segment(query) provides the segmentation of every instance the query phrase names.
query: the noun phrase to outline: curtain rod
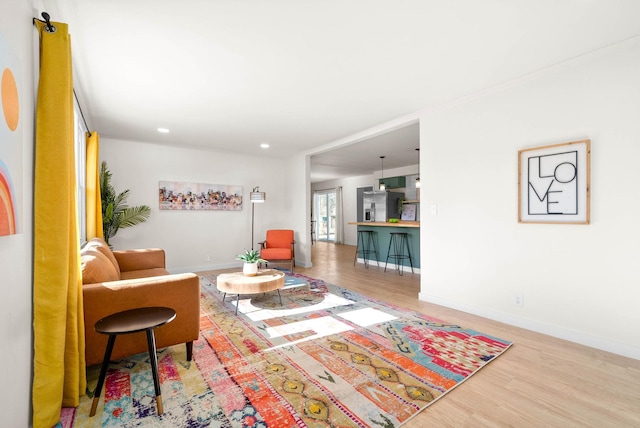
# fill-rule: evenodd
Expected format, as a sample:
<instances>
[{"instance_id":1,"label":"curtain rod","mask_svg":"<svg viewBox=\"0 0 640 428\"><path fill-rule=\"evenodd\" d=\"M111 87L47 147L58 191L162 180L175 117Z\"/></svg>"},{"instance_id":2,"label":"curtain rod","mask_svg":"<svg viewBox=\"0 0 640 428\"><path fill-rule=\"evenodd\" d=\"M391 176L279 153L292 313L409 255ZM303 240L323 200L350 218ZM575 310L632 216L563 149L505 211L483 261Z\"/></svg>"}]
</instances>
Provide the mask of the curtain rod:
<instances>
[{"instance_id":1,"label":"curtain rod","mask_svg":"<svg viewBox=\"0 0 640 428\"><path fill-rule=\"evenodd\" d=\"M46 26L45 30L50 33L55 33L57 30L57 28L51 24L50 19L50 15L46 12L42 12L41 15L44 19L44 21L37 18L33 18L34 22L36 19L38 20L45 23L47 25Z\"/></svg>"},{"instance_id":2,"label":"curtain rod","mask_svg":"<svg viewBox=\"0 0 640 428\"><path fill-rule=\"evenodd\" d=\"M45 30L50 33L55 33L58 29L53 25L51 24L50 19L50 15L46 12L42 12L41 15L44 19L44 21L37 18L33 18L33 21L38 20L42 22L45 22L46 26ZM74 88L73 90L73 94L79 110L81 115L82 120L88 133L90 138L92 134L84 116L84 114Z\"/></svg>"},{"instance_id":3,"label":"curtain rod","mask_svg":"<svg viewBox=\"0 0 640 428\"><path fill-rule=\"evenodd\" d=\"M74 97L78 106L78 108L80 112L82 120L87 130L89 137L93 136L92 135L92 134L85 119L81 106L76 93L74 88L73 91Z\"/></svg>"}]
</instances>

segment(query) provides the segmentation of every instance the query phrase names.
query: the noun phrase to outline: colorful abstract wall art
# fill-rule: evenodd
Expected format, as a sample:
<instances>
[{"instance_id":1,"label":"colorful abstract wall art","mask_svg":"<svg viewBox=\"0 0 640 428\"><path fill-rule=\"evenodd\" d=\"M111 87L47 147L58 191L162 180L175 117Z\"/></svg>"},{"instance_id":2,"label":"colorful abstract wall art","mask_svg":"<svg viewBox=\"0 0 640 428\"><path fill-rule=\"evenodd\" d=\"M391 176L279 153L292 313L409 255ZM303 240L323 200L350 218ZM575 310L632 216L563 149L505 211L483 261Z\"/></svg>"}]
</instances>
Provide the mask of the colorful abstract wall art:
<instances>
[{"instance_id":1,"label":"colorful abstract wall art","mask_svg":"<svg viewBox=\"0 0 640 428\"><path fill-rule=\"evenodd\" d=\"M2 116L0 120L0 236L12 235L19 233L18 209L22 195L22 127L20 117L19 64L5 37L0 32L0 100L2 108Z\"/></svg>"},{"instance_id":2,"label":"colorful abstract wall art","mask_svg":"<svg viewBox=\"0 0 640 428\"><path fill-rule=\"evenodd\" d=\"M159 208L162 210L208 210L241 211L243 207L242 185L229 185L159 181Z\"/></svg>"}]
</instances>

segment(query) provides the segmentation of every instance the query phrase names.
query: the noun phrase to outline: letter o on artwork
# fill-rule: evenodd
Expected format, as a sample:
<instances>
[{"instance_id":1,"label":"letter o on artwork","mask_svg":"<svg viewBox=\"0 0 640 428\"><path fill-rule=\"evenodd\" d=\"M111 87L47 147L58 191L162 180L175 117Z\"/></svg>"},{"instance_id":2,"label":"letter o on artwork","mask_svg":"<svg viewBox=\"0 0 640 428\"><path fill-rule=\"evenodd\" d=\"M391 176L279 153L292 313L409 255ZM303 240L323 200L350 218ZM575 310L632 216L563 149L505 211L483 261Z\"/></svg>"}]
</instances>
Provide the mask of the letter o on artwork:
<instances>
[{"instance_id":1,"label":"letter o on artwork","mask_svg":"<svg viewBox=\"0 0 640 428\"><path fill-rule=\"evenodd\" d=\"M558 165L555 169L554 173L554 177L558 182L563 183L568 183L572 181L576 178L576 166L569 162L565 162Z\"/></svg>"}]
</instances>

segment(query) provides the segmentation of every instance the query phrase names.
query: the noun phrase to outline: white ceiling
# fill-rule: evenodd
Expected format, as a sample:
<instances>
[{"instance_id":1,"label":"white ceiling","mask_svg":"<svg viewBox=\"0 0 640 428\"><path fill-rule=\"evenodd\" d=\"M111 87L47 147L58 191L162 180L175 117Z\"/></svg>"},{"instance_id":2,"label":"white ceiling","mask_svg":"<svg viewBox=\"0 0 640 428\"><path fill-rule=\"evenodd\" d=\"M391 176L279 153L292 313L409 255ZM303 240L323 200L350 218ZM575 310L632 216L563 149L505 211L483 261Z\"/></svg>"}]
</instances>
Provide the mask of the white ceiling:
<instances>
[{"instance_id":1,"label":"white ceiling","mask_svg":"<svg viewBox=\"0 0 640 428\"><path fill-rule=\"evenodd\" d=\"M636 0L287 0L193 0L180 2L167 0L42 0L53 21L68 22L72 40L75 86L86 120L102 137L248 153L260 151L266 156L283 157L295 152L320 153L355 134L415 112L431 108L640 34L640 1ZM312 157L312 182L342 176L368 174L380 169L380 155L385 155L385 170L398 153L415 165L416 124L403 131ZM158 134L157 127L170 128L170 134ZM269 149L258 148L263 141L271 144Z\"/></svg>"}]
</instances>

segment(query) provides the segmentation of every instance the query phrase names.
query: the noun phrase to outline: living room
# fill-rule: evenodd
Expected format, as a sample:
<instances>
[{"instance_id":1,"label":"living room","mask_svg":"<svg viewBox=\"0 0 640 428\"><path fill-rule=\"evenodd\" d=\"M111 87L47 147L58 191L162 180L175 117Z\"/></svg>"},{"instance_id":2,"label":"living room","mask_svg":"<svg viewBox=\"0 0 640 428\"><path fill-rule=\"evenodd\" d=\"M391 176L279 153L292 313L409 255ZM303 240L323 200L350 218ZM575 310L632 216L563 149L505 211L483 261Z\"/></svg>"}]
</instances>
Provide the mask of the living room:
<instances>
[{"instance_id":1,"label":"living room","mask_svg":"<svg viewBox=\"0 0 640 428\"><path fill-rule=\"evenodd\" d=\"M308 157L337 144L346 144L407 123L420 122L420 170L422 199L438 205L437 214L422 212L420 300L521 327L627 357L640 360L640 314L637 309L640 274L636 266L640 228L631 214L640 206L636 184L639 178L635 160L640 154L638 119L640 112L640 39L636 30L617 43L561 61L515 79L465 95L440 106L415 111L316 148L278 158L268 158L257 149L255 154L164 145L160 134L155 142L109 137L109 131L98 129L101 136L100 159L108 162L116 188L129 188L131 205L147 204L154 210L148 222L121 232L113 242L117 248L161 247L167 251L167 266L173 273L238 267L235 256L250 245L251 212L163 212L157 209L157 182L165 180L243 185L245 192L256 186L267 193L267 202L255 208L256 236L270 228L289 227L297 231L297 263L302 267L311 267L312 253L309 230L310 191ZM12 426L28 426L32 357L32 238L33 131L36 90L38 35L29 23L42 11L40 3L1 0L0 5L0 31L10 43L21 67L23 130L19 234L0 238L0 264L4 286L0 299L5 327L0 338L10 351L3 358L2 385L3 405ZM518 224L518 149L591 139L591 220L589 225ZM637 377L620 388L638 388ZM514 305L515 295L523 296L523 305Z\"/></svg>"}]
</instances>

